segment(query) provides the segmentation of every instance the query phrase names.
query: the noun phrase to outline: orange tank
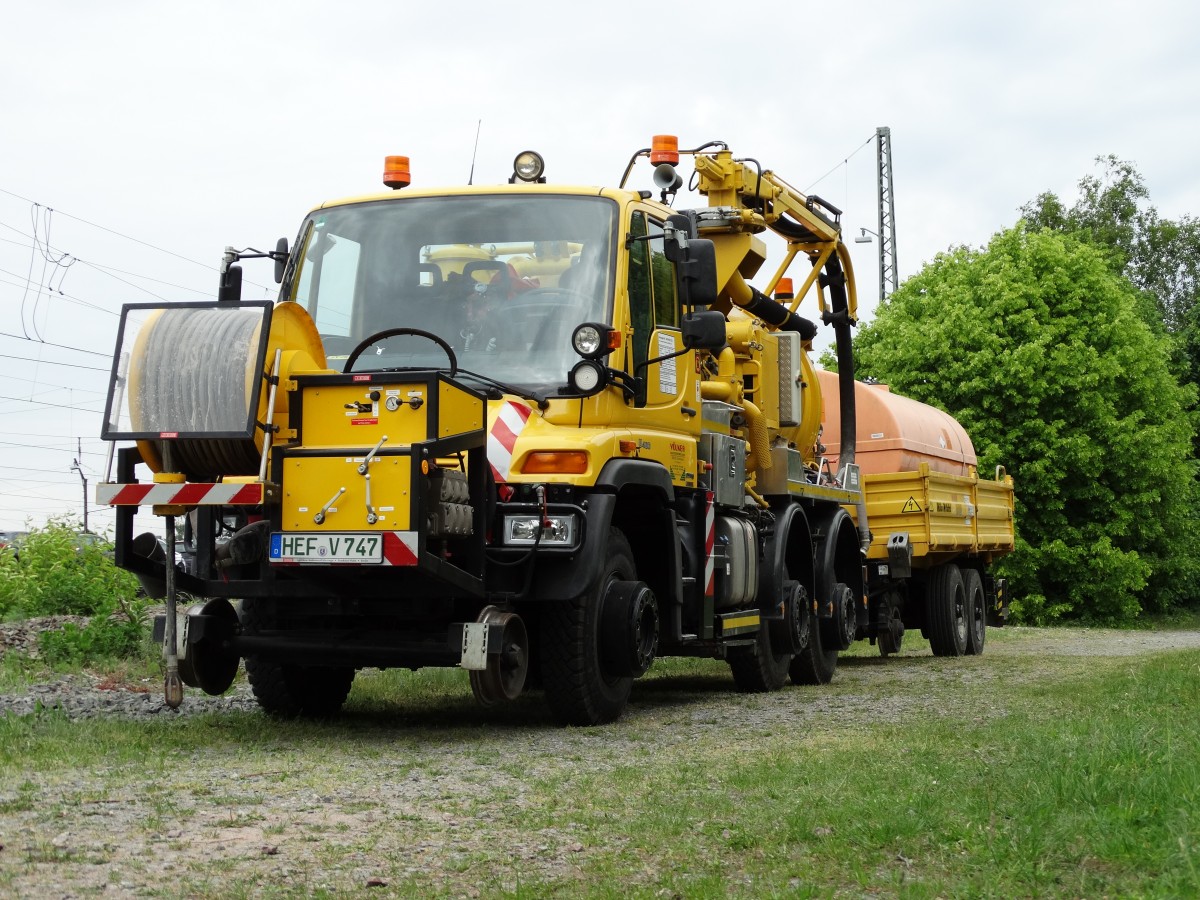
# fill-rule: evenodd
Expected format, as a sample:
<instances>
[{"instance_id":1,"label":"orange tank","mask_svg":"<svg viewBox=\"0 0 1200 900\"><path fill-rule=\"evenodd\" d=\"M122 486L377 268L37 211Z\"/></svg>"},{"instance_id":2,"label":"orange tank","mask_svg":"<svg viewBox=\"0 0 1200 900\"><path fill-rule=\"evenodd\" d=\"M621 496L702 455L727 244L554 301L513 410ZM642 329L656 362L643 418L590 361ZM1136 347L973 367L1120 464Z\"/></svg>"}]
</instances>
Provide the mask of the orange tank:
<instances>
[{"instance_id":1,"label":"orange tank","mask_svg":"<svg viewBox=\"0 0 1200 900\"><path fill-rule=\"evenodd\" d=\"M968 476L974 473L977 460L972 442L960 424L949 414L920 402L892 393L886 385L871 385L855 382L857 439L855 460L863 474L878 474L919 470L920 463L927 463L932 471ZM816 369L824 404L822 441L826 447L826 455L835 471L840 449L840 410L837 374Z\"/></svg>"}]
</instances>

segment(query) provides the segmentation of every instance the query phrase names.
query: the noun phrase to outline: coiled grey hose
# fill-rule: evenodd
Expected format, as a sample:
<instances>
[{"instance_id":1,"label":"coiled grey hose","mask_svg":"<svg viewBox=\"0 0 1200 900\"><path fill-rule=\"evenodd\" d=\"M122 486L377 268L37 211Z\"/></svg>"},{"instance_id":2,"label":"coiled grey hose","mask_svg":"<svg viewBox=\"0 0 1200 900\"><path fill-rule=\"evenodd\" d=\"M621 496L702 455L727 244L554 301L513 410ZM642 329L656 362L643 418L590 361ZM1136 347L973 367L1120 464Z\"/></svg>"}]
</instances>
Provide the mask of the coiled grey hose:
<instances>
[{"instance_id":1,"label":"coiled grey hose","mask_svg":"<svg viewBox=\"0 0 1200 900\"><path fill-rule=\"evenodd\" d=\"M257 351L256 330L263 319L261 308L246 309L181 308L165 310L149 328L141 358L131 361L138 374L138 387L130 409L134 430L146 432L214 433L244 430L247 420L246 371L255 361L253 356ZM224 438L172 440L170 450L171 468L194 480L212 480L221 475L248 475L257 473L260 455L253 439ZM258 396L248 398L258 416ZM162 455L162 441L157 444Z\"/></svg>"}]
</instances>

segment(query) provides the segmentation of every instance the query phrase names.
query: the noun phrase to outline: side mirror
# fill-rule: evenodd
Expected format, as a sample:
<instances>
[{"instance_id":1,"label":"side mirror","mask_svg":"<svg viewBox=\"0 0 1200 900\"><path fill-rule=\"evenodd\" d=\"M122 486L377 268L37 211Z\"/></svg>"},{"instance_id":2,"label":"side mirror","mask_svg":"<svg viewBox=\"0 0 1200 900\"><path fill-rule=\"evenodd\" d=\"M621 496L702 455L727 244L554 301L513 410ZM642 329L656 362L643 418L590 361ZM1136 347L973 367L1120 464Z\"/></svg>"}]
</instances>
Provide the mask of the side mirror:
<instances>
[{"instance_id":1,"label":"side mirror","mask_svg":"<svg viewBox=\"0 0 1200 900\"><path fill-rule=\"evenodd\" d=\"M689 216L681 214L668 216L664 229L664 255L675 265L678 302L684 306L710 306L718 300L717 272L715 245L711 240L698 238L695 223Z\"/></svg>"},{"instance_id":2,"label":"side mirror","mask_svg":"<svg viewBox=\"0 0 1200 900\"><path fill-rule=\"evenodd\" d=\"M682 342L687 349L698 349L715 350L726 344L726 320L724 314L718 311L707 310L700 312L693 312L684 316L681 322Z\"/></svg>"},{"instance_id":3,"label":"side mirror","mask_svg":"<svg viewBox=\"0 0 1200 900\"><path fill-rule=\"evenodd\" d=\"M277 284L281 284L282 282L288 260L289 252L288 241L286 237L281 237L277 242L274 254L272 256L274 263L274 279Z\"/></svg>"},{"instance_id":4,"label":"side mirror","mask_svg":"<svg viewBox=\"0 0 1200 900\"><path fill-rule=\"evenodd\" d=\"M718 299L716 254L714 242L707 239L693 239L688 242L685 261L677 264L677 293L681 304L688 306L712 306Z\"/></svg>"}]
</instances>

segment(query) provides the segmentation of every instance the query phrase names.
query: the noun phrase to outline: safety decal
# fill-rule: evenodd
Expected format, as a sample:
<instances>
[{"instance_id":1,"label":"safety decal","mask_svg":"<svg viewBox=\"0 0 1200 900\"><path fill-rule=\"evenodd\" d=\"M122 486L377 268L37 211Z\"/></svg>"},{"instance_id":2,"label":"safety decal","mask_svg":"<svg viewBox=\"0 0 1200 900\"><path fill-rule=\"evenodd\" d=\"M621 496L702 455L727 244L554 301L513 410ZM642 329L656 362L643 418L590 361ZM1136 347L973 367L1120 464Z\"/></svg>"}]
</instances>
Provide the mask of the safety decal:
<instances>
[{"instance_id":1,"label":"safety decal","mask_svg":"<svg viewBox=\"0 0 1200 900\"><path fill-rule=\"evenodd\" d=\"M383 536L383 564L394 566L414 566L418 564L417 547L418 536L416 532L404 532L384 531Z\"/></svg>"},{"instance_id":2,"label":"safety decal","mask_svg":"<svg viewBox=\"0 0 1200 900\"><path fill-rule=\"evenodd\" d=\"M902 509L902 513L919 513L923 511L920 505L912 495L910 497Z\"/></svg>"},{"instance_id":3,"label":"safety decal","mask_svg":"<svg viewBox=\"0 0 1200 900\"><path fill-rule=\"evenodd\" d=\"M512 458L517 439L523 430L532 412L531 407L512 401L508 401L500 406L488 433L487 442L487 457L493 476L497 482L506 482L509 477Z\"/></svg>"},{"instance_id":4,"label":"safety decal","mask_svg":"<svg viewBox=\"0 0 1200 900\"><path fill-rule=\"evenodd\" d=\"M244 484L230 483L184 483L180 484L102 483L97 486L97 499L100 504L116 506L161 505L260 505L263 501L263 485L259 483Z\"/></svg>"},{"instance_id":5,"label":"safety decal","mask_svg":"<svg viewBox=\"0 0 1200 900\"><path fill-rule=\"evenodd\" d=\"M705 529L706 533L705 546L705 585L704 596L710 598L715 596L715 561L714 557L715 543L715 525L714 492L707 490L705 502Z\"/></svg>"}]
</instances>

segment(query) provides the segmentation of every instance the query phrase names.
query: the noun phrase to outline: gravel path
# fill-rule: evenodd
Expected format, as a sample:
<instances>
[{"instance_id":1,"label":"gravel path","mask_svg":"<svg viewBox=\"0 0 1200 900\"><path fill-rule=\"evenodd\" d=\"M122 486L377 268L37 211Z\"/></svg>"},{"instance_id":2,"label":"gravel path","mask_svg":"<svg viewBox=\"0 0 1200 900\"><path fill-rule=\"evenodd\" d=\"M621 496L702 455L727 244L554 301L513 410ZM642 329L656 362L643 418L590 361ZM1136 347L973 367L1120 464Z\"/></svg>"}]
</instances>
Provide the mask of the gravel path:
<instances>
[{"instance_id":1,"label":"gravel path","mask_svg":"<svg viewBox=\"0 0 1200 900\"><path fill-rule=\"evenodd\" d=\"M220 717L211 718L212 740L172 757L171 769L123 765L70 766L0 780L0 895L37 898L98 896L228 896L305 896L410 896L414 879L450 896L477 897L497 890L470 880L483 870L501 879L501 888L519 892L522 879L580 879L591 848L584 826L531 826L548 800L537 785L575 776L581 766L593 773L720 751L752 757L767 739L867 741L870 727L914 715L958 716L986 722L1005 716L1006 688L1016 680L1061 681L1086 673L1097 661L1200 647L1200 632L1010 629L991 633L984 657L933 659L921 644L892 660L869 655L843 658L834 685L761 695L737 694L723 666L702 677L649 677L637 683L628 713L619 723L594 730L552 727L538 697L523 698L510 710L479 710L467 694L434 711L399 705L379 715L355 713L348 725L314 729L292 740L292 723L264 726L264 744L231 746L220 734ZM243 679L221 699L189 690L179 711L164 708L160 683L107 683L76 673L0 696L0 716L59 707L69 719L122 718L134 723L219 710L257 710ZM36 648L36 630L61 624L55 621L0 626L0 653Z\"/></svg>"},{"instance_id":2,"label":"gravel path","mask_svg":"<svg viewBox=\"0 0 1200 900\"><path fill-rule=\"evenodd\" d=\"M10 712L21 716L49 706L61 708L70 719L84 719L99 716L190 716L217 710L256 710L257 706L243 678L223 697L211 697L187 688L184 705L174 712L166 707L162 698L162 685L158 680L135 683L104 681L86 674L63 675L12 694L0 694L0 715ZM1044 629L1010 628L1007 633L1018 640L990 642L985 654L991 656L1123 657L1182 649L1200 649L1200 631L1139 631L1067 628ZM36 655L37 633L47 628L60 627L65 621L86 622L78 617L54 617L0 625L0 656L15 651Z\"/></svg>"}]
</instances>

